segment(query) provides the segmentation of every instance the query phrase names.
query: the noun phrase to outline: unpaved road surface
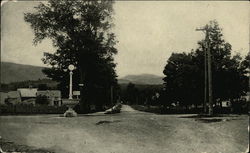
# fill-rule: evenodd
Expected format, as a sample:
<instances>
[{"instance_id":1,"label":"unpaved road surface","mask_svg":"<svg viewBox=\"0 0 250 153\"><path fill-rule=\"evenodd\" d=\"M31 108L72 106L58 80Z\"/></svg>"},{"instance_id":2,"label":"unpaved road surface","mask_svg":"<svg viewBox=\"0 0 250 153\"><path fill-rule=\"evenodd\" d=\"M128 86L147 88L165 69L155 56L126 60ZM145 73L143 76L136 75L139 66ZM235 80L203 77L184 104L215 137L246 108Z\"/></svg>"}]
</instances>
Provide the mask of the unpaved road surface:
<instances>
[{"instance_id":1,"label":"unpaved road surface","mask_svg":"<svg viewBox=\"0 0 250 153\"><path fill-rule=\"evenodd\" d=\"M2 138L14 142L14 143L52 151L59 153L190 153L237 153L246 152L248 144L248 123L249 119L247 115L231 115L224 117L220 117L213 122L206 122L195 118L196 114L190 115L159 115L137 111L126 105L123 105L121 113L117 114L106 115L100 113L85 115L81 115L75 118L65 118L58 115L15 116L0 116L0 134Z\"/></svg>"}]
</instances>

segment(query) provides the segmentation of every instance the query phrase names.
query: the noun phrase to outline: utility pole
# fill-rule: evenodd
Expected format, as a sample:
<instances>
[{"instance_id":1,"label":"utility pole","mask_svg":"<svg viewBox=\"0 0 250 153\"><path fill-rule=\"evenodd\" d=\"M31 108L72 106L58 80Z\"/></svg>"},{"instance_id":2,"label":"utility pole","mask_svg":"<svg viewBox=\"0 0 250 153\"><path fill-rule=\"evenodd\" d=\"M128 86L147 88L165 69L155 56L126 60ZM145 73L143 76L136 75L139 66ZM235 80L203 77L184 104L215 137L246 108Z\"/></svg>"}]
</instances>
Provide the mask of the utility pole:
<instances>
[{"instance_id":1,"label":"utility pole","mask_svg":"<svg viewBox=\"0 0 250 153\"><path fill-rule=\"evenodd\" d=\"M207 81L208 83L207 76L207 52L205 49L204 54L204 73L205 71L204 80L204 105L203 103L204 109L204 113L208 112L207 111L207 107L206 109L207 105Z\"/></svg>"},{"instance_id":2,"label":"utility pole","mask_svg":"<svg viewBox=\"0 0 250 153\"><path fill-rule=\"evenodd\" d=\"M204 31L206 36L205 35L206 49L204 54L205 56L205 87L204 103L207 103L207 82L208 84L208 95L209 109L208 111L209 115L213 115L213 111L212 90L212 78L211 61L211 56L210 47L209 32L210 30L208 26L206 26L203 28L196 29L196 31Z\"/></svg>"},{"instance_id":3,"label":"utility pole","mask_svg":"<svg viewBox=\"0 0 250 153\"><path fill-rule=\"evenodd\" d=\"M208 94L209 98L208 96L209 100L208 98L209 102L209 115L213 115L213 104L212 89L212 74L211 59L210 45L209 34L209 29L206 30L206 34L207 50L207 54L208 58L207 56L208 66L208 92L209 96Z\"/></svg>"}]
</instances>

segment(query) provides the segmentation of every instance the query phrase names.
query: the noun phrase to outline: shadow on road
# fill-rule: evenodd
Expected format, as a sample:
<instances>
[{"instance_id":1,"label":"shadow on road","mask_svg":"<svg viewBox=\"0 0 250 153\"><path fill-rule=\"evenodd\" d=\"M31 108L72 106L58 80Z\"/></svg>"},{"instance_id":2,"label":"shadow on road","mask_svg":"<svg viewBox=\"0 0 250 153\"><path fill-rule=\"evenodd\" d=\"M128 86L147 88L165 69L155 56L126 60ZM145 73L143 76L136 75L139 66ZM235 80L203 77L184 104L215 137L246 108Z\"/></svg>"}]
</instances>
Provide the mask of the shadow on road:
<instances>
[{"instance_id":1,"label":"shadow on road","mask_svg":"<svg viewBox=\"0 0 250 153\"><path fill-rule=\"evenodd\" d=\"M239 115L225 114L216 114L212 116L211 116L204 114L197 114L199 115L184 116L178 117L181 118L194 118L195 120L196 121L204 123L208 123L219 122L224 121L239 120L243 120L240 118L236 118L234 117L239 117Z\"/></svg>"},{"instance_id":2,"label":"shadow on road","mask_svg":"<svg viewBox=\"0 0 250 153\"><path fill-rule=\"evenodd\" d=\"M100 121L95 124L98 125L110 123L121 122L121 120L116 120L112 121L102 120L104 121Z\"/></svg>"},{"instance_id":3,"label":"shadow on road","mask_svg":"<svg viewBox=\"0 0 250 153\"><path fill-rule=\"evenodd\" d=\"M212 116L204 114L199 114L195 115L185 116L178 117L181 118L212 118L217 117L215 118L222 117L239 117L239 115L225 114L216 114Z\"/></svg>"}]
</instances>

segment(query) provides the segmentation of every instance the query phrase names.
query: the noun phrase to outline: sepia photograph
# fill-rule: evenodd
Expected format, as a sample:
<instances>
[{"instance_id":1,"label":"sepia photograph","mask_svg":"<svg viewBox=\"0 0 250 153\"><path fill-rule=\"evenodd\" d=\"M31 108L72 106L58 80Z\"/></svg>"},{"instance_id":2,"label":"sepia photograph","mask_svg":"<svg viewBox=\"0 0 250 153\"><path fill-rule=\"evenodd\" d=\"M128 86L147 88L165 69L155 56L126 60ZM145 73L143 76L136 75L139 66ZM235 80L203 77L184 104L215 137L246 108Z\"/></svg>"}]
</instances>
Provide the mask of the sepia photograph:
<instances>
[{"instance_id":1,"label":"sepia photograph","mask_svg":"<svg viewBox=\"0 0 250 153\"><path fill-rule=\"evenodd\" d=\"M162 0L158 1L148 0L1 0L1 9L0 104L0 153L245 153L249 153L250 73L250 16L249 1L198 1Z\"/></svg>"}]
</instances>

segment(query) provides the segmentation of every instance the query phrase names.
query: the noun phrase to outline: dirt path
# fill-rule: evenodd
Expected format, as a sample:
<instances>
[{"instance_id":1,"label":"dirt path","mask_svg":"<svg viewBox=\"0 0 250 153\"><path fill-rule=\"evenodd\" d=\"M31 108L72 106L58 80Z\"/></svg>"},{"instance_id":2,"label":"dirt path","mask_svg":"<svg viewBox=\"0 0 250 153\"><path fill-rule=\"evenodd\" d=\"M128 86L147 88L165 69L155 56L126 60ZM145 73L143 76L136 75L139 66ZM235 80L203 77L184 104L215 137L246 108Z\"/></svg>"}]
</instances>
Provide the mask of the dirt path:
<instances>
[{"instance_id":1,"label":"dirt path","mask_svg":"<svg viewBox=\"0 0 250 153\"><path fill-rule=\"evenodd\" d=\"M27 116L0 116L0 135L5 139L13 141L17 144L31 146L36 148L40 148L61 153L149 153L190 153L188 152L197 153L236 153L245 152L248 144L248 134L247 130L248 120L248 116L239 116L221 117L226 121L207 123L198 121L190 115L157 115L149 113L141 112L135 110L129 106L123 105L121 113L106 115L98 113L94 115L81 115L75 118L64 118L57 115Z\"/></svg>"}]
</instances>

